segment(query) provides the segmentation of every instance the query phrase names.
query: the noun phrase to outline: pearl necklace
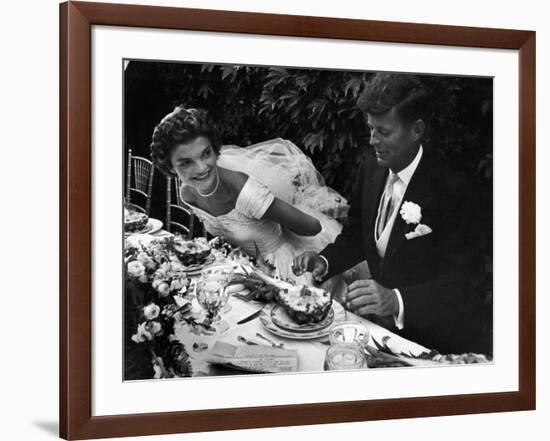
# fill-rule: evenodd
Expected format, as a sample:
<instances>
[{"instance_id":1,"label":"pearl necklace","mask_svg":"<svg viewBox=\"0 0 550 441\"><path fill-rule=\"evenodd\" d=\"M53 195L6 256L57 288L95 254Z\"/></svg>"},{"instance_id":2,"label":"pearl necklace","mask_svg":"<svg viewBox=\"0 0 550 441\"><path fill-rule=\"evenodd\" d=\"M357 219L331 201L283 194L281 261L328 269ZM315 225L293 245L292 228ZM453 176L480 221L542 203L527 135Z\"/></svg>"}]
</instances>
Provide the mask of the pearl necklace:
<instances>
[{"instance_id":1,"label":"pearl necklace","mask_svg":"<svg viewBox=\"0 0 550 441\"><path fill-rule=\"evenodd\" d=\"M207 193L203 193L199 190L197 189L198 194L203 197L209 197L213 195L217 190L219 186L220 180L218 171L216 169L216 183L214 188L211 192Z\"/></svg>"}]
</instances>

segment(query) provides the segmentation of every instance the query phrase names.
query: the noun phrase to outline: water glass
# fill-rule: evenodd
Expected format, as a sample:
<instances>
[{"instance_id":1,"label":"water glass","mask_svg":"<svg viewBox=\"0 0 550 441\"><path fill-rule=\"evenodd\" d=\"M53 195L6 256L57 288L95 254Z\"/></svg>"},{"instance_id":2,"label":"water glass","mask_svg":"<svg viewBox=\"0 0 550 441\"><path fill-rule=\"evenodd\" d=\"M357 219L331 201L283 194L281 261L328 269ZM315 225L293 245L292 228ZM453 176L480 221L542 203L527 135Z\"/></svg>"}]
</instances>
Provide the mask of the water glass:
<instances>
[{"instance_id":1,"label":"water glass","mask_svg":"<svg viewBox=\"0 0 550 441\"><path fill-rule=\"evenodd\" d=\"M363 369L367 367L367 362L365 353L362 347L354 343L341 343L332 345L327 349L324 366L325 370L344 370Z\"/></svg>"},{"instance_id":2,"label":"water glass","mask_svg":"<svg viewBox=\"0 0 550 441\"><path fill-rule=\"evenodd\" d=\"M226 289L228 282L227 277L222 274L214 273L202 274L196 285L197 301L206 313L205 322L217 328L220 333L229 326L221 318L220 311L227 302L229 296Z\"/></svg>"},{"instance_id":3,"label":"water glass","mask_svg":"<svg viewBox=\"0 0 550 441\"><path fill-rule=\"evenodd\" d=\"M369 338L369 332L367 326L358 321L344 321L336 324L332 327L329 334L330 344L332 345L344 343L355 343L362 347L367 345Z\"/></svg>"},{"instance_id":4,"label":"water glass","mask_svg":"<svg viewBox=\"0 0 550 441\"><path fill-rule=\"evenodd\" d=\"M226 288L229 283L230 283L234 275L234 268L229 265L218 265L212 266L207 268L203 270L202 275L204 276L217 275L221 275L227 278ZM226 303L223 307L222 312L225 313L229 312L231 310L231 306L229 302L229 295Z\"/></svg>"}]
</instances>

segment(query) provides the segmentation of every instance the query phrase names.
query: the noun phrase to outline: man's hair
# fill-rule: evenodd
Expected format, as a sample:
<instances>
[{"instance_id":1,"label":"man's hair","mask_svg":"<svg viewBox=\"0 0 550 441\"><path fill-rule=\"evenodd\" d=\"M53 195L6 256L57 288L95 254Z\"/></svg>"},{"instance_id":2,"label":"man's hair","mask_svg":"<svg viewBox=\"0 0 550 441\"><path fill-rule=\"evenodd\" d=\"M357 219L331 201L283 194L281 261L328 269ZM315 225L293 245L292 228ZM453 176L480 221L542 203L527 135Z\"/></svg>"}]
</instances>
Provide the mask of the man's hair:
<instances>
[{"instance_id":1,"label":"man's hair","mask_svg":"<svg viewBox=\"0 0 550 441\"><path fill-rule=\"evenodd\" d=\"M409 123L421 119L427 123L429 108L430 93L428 89L422 82L418 76L410 74L384 73L379 72L372 76L366 85L357 102L359 109L365 114L381 115L389 111L395 107L397 113L403 122Z\"/></svg>"}]
</instances>

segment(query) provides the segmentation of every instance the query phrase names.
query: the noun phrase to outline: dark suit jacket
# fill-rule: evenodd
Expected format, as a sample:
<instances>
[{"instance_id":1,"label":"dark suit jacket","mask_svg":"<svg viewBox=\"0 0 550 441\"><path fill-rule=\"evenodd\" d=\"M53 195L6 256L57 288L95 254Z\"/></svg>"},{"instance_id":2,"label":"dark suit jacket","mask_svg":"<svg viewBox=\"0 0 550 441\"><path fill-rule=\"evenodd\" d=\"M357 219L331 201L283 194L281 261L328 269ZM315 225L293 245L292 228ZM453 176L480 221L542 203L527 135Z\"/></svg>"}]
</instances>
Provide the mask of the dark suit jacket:
<instances>
[{"instance_id":1,"label":"dark suit jacket","mask_svg":"<svg viewBox=\"0 0 550 441\"><path fill-rule=\"evenodd\" d=\"M349 218L341 233L334 242L320 253L330 262L327 277L340 273L366 258L374 280L388 288L400 290L404 305L404 329L396 332L427 347L445 353L479 352L490 353L489 343L481 331L483 318L483 300L481 286L484 268L480 247L479 204L475 189L462 177L449 169L424 149L422 158L407 188L403 201L413 202L421 206L422 216L421 223L430 227L433 233L407 241L405 234L414 228L404 222L399 213L396 218L384 258L380 259L377 252L374 235L374 227L380 199L389 169L378 166L375 158L369 158L360 168L352 197Z\"/></svg>"}]
</instances>

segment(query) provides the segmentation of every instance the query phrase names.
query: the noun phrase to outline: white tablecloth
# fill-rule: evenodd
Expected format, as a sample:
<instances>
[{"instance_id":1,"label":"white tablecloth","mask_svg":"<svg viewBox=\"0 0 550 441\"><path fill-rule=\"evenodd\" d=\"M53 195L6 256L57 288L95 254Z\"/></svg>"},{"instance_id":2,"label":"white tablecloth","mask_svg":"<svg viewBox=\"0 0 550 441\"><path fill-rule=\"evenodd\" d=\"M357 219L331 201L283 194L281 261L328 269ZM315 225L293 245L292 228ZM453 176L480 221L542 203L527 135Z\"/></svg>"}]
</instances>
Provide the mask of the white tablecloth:
<instances>
[{"instance_id":1,"label":"white tablecloth","mask_svg":"<svg viewBox=\"0 0 550 441\"><path fill-rule=\"evenodd\" d=\"M210 364L206 361L209 351L218 340L235 345L245 345L237 338L241 336L261 344L270 345L255 335L259 333L277 343L283 343L285 349L296 350L298 354L298 371L303 372L323 371L324 362L327 346L328 337L312 340L296 340L280 337L271 333L264 328L258 317L246 323L238 325L237 322L262 308L264 304L257 302L248 302L232 297L230 300L231 310L222 314L222 318L228 323L229 329L221 335L197 335L190 332L189 326L185 324L176 327L176 336L185 346L190 356L194 375L218 375L218 368ZM417 354L427 351L425 347L405 339L376 324L347 311L345 320L358 320L368 327L372 344L372 337L380 343L386 337L390 337L386 344L393 350ZM200 307L193 299L193 313L199 316L201 312ZM197 351L193 349L194 344L199 347L206 345L207 349Z\"/></svg>"},{"instance_id":2,"label":"white tablecloth","mask_svg":"<svg viewBox=\"0 0 550 441\"><path fill-rule=\"evenodd\" d=\"M222 318L228 323L229 329L222 334L207 335L191 333L188 325L184 323L176 326L175 332L176 336L184 345L190 357L193 369L193 375L220 375L220 369L206 361L209 352L217 341L221 341L235 345L245 345L237 337L241 336L261 344L270 344L255 335L259 333L278 343L283 343L285 349L296 350L298 354L298 371L303 372L322 371L327 347L328 337L312 340L296 340L280 337L271 333L264 328L259 318L240 325L235 324L239 321L265 306L263 303L253 301L247 302L231 296L229 303L232 310L222 314ZM366 325L369 330L370 338L370 344L373 345L372 337L381 343L385 337L389 337L386 343L388 347L396 352L401 352L417 354L427 351L425 347L411 341L407 340L385 328L347 311L345 315L345 320L356 320ZM142 242L173 236L164 230L160 231L152 235L135 235L130 239ZM195 317L200 317L202 310L194 298L192 313ZM225 259L218 255L216 261L216 265ZM194 346L207 347L204 349L194 350Z\"/></svg>"}]
</instances>

